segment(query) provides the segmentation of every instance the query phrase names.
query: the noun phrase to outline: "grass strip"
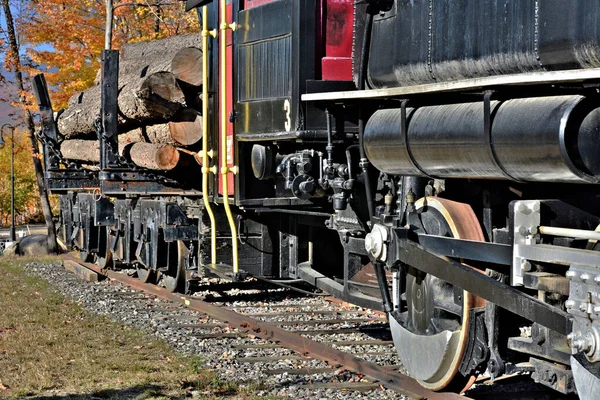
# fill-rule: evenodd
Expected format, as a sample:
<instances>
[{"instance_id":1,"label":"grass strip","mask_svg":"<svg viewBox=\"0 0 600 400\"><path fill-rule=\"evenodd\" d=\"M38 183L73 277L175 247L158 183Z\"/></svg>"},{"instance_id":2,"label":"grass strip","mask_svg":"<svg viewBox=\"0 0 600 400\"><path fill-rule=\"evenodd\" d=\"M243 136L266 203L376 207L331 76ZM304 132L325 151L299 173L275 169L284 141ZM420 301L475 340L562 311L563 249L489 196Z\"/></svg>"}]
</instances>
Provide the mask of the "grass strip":
<instances>
[{"instance_id":1,"label":"grass strip","mask_svg":"<svg viewBox=\"0 0 600 400\"><path fill-rule=\"evenodd\" d=\"M112 322L106 318L89 313L67 299L42 278L29 275L23 269L24 263L35 260L0 257L0 397L16 398L26 396L40 396L45 399L85 399L89 398L116 399L137 399L180 398L191 396L205 398L226 397L249 398L249 394L238 391L236 384L221 381L214 373L202 370L202 359L185 357L177 354L163 341L151 337L142 331Z\"/></svg>"}]
</instances>

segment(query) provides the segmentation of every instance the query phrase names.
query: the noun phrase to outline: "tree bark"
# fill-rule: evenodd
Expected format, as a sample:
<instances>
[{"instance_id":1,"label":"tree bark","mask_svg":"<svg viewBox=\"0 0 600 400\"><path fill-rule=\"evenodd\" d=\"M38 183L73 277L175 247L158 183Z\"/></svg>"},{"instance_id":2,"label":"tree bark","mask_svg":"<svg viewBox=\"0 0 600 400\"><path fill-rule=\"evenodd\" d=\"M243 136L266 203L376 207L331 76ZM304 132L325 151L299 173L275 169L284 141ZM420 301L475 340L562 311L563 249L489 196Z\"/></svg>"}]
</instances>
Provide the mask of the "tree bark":
<instances>
[{"instance_id":1,"label":"tree bark","mask_svg":"<svg viewBox=\"0 0 600 400\"><path fill-rule=\"evenodd\" d=\"M179 153L176 148L168 144L157 144L141 142L119 144L119 153L135 165L152 170L165 171L171 170L177 166L180 160ZM100 163L100 149L98 140L90 140L72 139L61 142L61 153L66 158L72 160L82 161L86 163Z\"/></svg>"},{"instance_id":2,"label":"tree bark","mask_svg":"<svg viewBox=\"0 0 600 400\"><path fill-rule=\"evenodd\" d=\"M183 93L177 84L176 79L170 72L158 72L142 78L126 75L121 78L119 84L120 91L118 101L120 115L119 122L119 129L126 131L142 125L154 122L165 121L172 117L182 106L185 100ZM69 107L59 117L57 122L59 131L66 139L77 138L96 138L96 133L94 124L100 112L101 100L101 86L95 86L69 99Z\"/></svg>"},{"instance_id":3,"label":"tree bark","mask_svg":"<svg viewBox=\"0 0 600 400\"><path fill-rule=\"evenodd\" d=\"M82 161L90 163L100 163L100 144L98 140L89 140L73 139L71 140L65 140L61 143L60 150L63 156L68 159Z\"/></svg>"},{"instance_id":4,"label":"tree bark","mask_svg":"<svg viewBox=\"0 0 600 400\"><path fill-rule=\"evenodd\" d=\"M157 40L133 43L124 45L120 53L120 73L136 75L140 77L157 72L166 71L171 71L171 61L181 49L190 47L201 48L202 44L202 39L200 34L195 34L179 35ZM101 71L99 70L94 81L96 85L100 84L101 78Z\"/></svg>"},{"instance_id":5,"label":"tree bark","mask_svg":"<svg viewBox=\"0 0 600 400\"><path fill-rule=\"evenodd\" d=\"M143 78L136 79L130 82L125 82L118 99L119 107L119 111L126 119L139 121L166 120L173 116L181 107L185 100L184 95L177 83L175 77L172 73L163 71L155 73Z\"/></svg>"},{"instance_id":6,"label":"tree bark","mask_svg":"<svg viewBox=\"0 0 600 400\"><path fill-rule=\"evenodd\" d=\"M48 252L57 254L58 248L55 227L51 208L44 180L44 174L39 153L38 143L35 137L35 127L32 115L26 107L23 107L28 136L30 140L32 148L32 158L40 195L41 205L45 220L48 233ZM25 89L23 79L22 68L19 55L19 48L13 17L10 8L9 0L2 0L2 4L6 20L9 42L9 51L7 56L13 63L13 70L17 87L20 91L19 100L22 105L25 106Z\"/></svg>"}]
</instances>

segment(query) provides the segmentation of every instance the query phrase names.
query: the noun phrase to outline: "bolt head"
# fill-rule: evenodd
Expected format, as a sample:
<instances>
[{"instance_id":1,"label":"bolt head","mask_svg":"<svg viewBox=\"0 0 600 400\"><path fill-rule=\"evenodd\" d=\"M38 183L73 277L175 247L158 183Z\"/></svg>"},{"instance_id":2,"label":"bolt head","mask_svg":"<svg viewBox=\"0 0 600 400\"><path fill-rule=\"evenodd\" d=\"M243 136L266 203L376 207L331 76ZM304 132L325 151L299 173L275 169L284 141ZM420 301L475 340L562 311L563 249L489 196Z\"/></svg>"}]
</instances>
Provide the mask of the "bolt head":
<instances>
[{"instance_id":1,"label":"bolt head","mask_svg":"<svg viewBox=\"0 0 600 400\"><path fill-rule=\"evenodd\" d=\"M581 281L585 282L590 279L590 278L589 274L585 273L582 273L580 276Z\"/></svg>"},{"instance_id":2,"label":"bolt head","mask_svg":"<svg viewBox=\"0 0 600 400\"><path fill-rule=\"evenodd\" d=\"M532 266L531 263L525 260L522 260L521 263L521 270L525 272L529 272L532 270Z\"/></svg>"},{"instance_id":3,"label":"bolt head","mask_svg":"<svg viewBox=\"0 0 600 400\"><path fill-rule=\"evenodd\" d=\"M596 276L594 279L594 281L596 284L600 284L600 275Z\"/></svg>"},{"instance_id":4,"label":"bolt head","mask_svg":"<svg viewBox=\"0 0 600 400\"><path fill-rule=\"evenodd\" d=\"M521 203L517 205L517 212L522 213L526 213L524 212L528 211L528 207L525 204Z\"/></svg>"},{"instance_id":5,"label":"bolt head","mask_svg":"<svg viewBox=\"0 0 600 400\"><path fill-rule=\"evenodd\" d=\"M519 226L518 229L518 231L521 236L525 236L529 234L529 230L525 227L523 226Z\"/></svg>"},{"instance_id":6,"label":"bolt head","mask_svg":"<svg viewBox=\"0 0 600 400\"><path fill-rule=\"evenodd\" d=\"M532 210L535 212L539 212L540 210L540 203L537 203L537 202L532 205Z\"/></svg>"},{"instance_id":7,"label":"bolt head","mask_svg":"<svg viewBox=\"0 0 600 400\"><path fill-rule=\"evenodd\" d=\"M586 312L588 308L588 304L586 303L581 303L579 306L579 310L583 312Z\"/></svg>"},{"instance_id":8,"label":"bolt head","mask_svg":"<svg viewBox=\"0 0 600 400\"><path fill-rule=\"evenodd\" d=\"M565 307L568 309L570 309L574 307L575 305L575 301L571 300L567 300L565 303ZM574 334L569 334L572 335Z\"/></svg>"},{"instance_id":9,"label":"bolt head","mask_svg":"<svg viewBox=\"0 0 600 400\"><path fill-rule=\"evenodd\" d=\"M569 279L575 278L577 274L575 271L567 271L566 273L566 277Z\"/></svg>"}]
</instances>

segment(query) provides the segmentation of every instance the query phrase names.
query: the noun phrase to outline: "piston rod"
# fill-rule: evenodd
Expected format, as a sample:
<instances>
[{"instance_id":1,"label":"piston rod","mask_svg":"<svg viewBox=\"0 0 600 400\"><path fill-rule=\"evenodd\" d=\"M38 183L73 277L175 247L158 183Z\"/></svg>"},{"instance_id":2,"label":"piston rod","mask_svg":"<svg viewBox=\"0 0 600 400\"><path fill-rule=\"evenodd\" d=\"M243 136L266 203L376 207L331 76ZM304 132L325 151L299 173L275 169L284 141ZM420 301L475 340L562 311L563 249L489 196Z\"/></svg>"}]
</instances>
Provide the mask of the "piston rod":
<instances>
[{"instance_id":1,"label":"piston rod","mask_svg":"<svg viewBox=\"0 0 600 400\"><path fill-rule=\"evenodd\" d=\"M557 236L573 238L600 241L600 232L586 230L566 228L554 227L543 226L539 226L538 230L540 234L552 236Z\"/></svg>"}]
</instances>

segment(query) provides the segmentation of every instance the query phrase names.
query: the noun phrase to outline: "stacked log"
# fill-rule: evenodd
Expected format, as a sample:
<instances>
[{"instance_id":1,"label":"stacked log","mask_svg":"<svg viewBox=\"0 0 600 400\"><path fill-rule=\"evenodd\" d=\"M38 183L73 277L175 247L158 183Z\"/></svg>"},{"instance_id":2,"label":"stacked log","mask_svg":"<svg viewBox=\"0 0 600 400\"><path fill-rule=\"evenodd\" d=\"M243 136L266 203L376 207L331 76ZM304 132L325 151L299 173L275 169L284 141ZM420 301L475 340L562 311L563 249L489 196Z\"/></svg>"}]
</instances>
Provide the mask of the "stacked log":
<instances>
[{"instance_id":1,"label":"stacked log","mask_svg":"<svg viewBox=\"0 0 600 400\"><path fill-rule=\"evenodd\" d=\"M174 169L179 164L179 152L174 146L167 144L159 144L140 142L119 144L119 153L139 167L159 171L166 171ZM84 164L95 164L100 162L100 150L99 141L75 139L65 140L61 143L61 152L65 158L84 162Z\"/></svg>"},{"instance_id":2,"label":"stacked log","mask_svg":"<svg viewBox=\"0 0 600 400\"><path fill-rule=\"evenodd\" d=\"M201 36L196 34L178 36L150 42L141 42L127 45L121 50L119 63L118 128L120 154L139 167L159 171L173 170L180 162L178 147L197 146L202 138L202 123L197 99L202 83L202 65ZM67 109L58 114L57 125L62 138L61 151L65 158L83 163L99 163L100 156L95 123L100 116L101 88L98 74L96 85L71 97ZM191 109L187 104L197 107Z\"/></svg>"}]
</instances>

